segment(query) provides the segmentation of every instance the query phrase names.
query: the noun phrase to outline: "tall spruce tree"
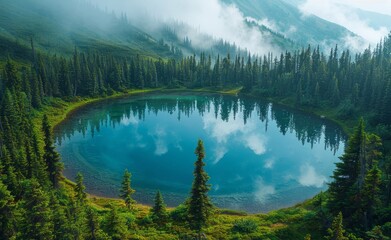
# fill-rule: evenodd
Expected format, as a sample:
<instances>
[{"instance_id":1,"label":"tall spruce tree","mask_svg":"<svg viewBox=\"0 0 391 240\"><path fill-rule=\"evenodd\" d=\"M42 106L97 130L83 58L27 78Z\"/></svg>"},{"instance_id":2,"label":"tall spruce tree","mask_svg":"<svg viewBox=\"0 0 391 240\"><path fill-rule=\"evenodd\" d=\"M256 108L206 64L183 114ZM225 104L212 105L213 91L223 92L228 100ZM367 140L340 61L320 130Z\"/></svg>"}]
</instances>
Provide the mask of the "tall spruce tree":
<instances>
[{"instance_id":1,"label":"tall spruce tree","mask_svg":"<svg viewBox=\"0 0 391 240\"><path fill-rule=\"evenodd\" d=\"M112 205L110 205L110 210L107 215L105 221L105 229L108 234L111 238L113 240L118 240L127 239L125 238L127 231L126 226L124 220L119 214L116 206Z\"/></svg>"},{"instance_id":2,"label":"tall spruce tree","mask_svg":"<svg viewBox=\"0 0 391 240\"><path fill-rule=\"evenodd\" d=\"M195 230L200 234L203 227L206 226L209 219L212 213L213 207L212 203L207 194L211 186L206 182L210 179L208 175L204 169L205 164L203 160L205 156L204 146L202 140L198 140L198 143L195 152L197 159L195 163L194 178L191 191L191 195L188 201L188 216L189 222L191 229Z\"/></svg>"},{"instance_id":3,"label":"tall spruce tree","mask_svg":"<svg viewBox=\"0 0 391 240\"><path fill-rule=\"evenodd\" d=\"M379 196L381 180L381 171L375 163L374 166L368 171L366 175L362 193L362 200L361 205L362 203L363 221L363 226L365 230L369 229L373 226L375 210L379 206L380 202Z\"/></svg>"},{"instance_id":4,"label":"tall spruce tree","mask_svg":"<svg viewBox=\"0 0 391 240\"><path fill-rule=\"evenodd\" d=\"M58 187L59 181L61 176L61 172L63 168L63 166L61 162L60 161L60 157L56 150L55 149L52 136L51 129L48 119L46 115L44 115L43 118L42 124L42 128L44 135L44 153L43 157L46 163L47 167L48 175L52 185L55 187Z\"/></svg>"},{"instance_id":5,"label":"tall spruce tree","mask_svg":"<svg viewBox=\"0 0 391 240\"><path fill-rule=\"evenodd\" d=\"M330 240L348 240L348 239L345 235L345 231L343 227L343 216L341 212L334 218L334 219L330 228L327 230L328 234L329 235L325 236L325 239Z\"/></svg>"},{"instance_id":6,"label":"tall spruce tree","mask_svg":"<svg viewBox=\"0 0 391 240\"><path fill-rule=\"evenodd\" d=\"M379 150L382 145L379 137L373 134L366 134L363 118L361 119L353 134L349 139L340 163L336 163L336 169L332 177L334 181L330 183L329 193L330 197L328 202L328 206L332 213L342 212L346 219L347 226L359 225L365 229L371 226L373 222L374 209L376 208L380 183L381 173L377 166L377 162L382 155Z\"/></svg>"},{"instance_id":7,"label":"tall spruce tree","mask_svg":"<svg viewBox=\"0 0 391 240\"><path fill-rule=\"evenodd\" d=\"M87 195L85 191L85 187L83 183L83 175L79 172L76 177L76 181L75 192L76 201L81 205L83 205L86 203Z\"/></svg>"},{"instance_id":8,"label":"tall spruce tree","mask_svg":"<svg viewBox=\"0 0 391 240\"><path fill-rule=\"evenodd\" d=\"M341 162L336 163L336 168L332 176L333 180L329 185L330 198L328 204L330 210L334 213L342 212L345 216L351 216L357 209L360 204L359 203L357 198L358 190L358 180L360 169L360 157L364 150L364 147L366 135L364 128L365 128L363 119L360 119L359 123L351 137L350 137L346 146L344 154L340 158Z\"/></svg>"},{"instance_id":9,"label":"tall spruce tree","mask_svg":"<svg viewBox=\"0 0 391 240\"><path fill-rule=\"evenodd\" d=\"M103 240L110 239L110 237L105 233L103 231L100 227L98 216L97 212L91 207L87 207L86 211L87 219L87 230L85 239L90 240Z\"/></svg>"},{"instance_id":10,"label":"tall spruce tree","mask_svg":"<svg viewBox=\"0 0 391 240\"><path fill-rule=\"evenodd\" d=\"M49 206L49 198L47 194L35 179L30 180L23 181L23 187L24 193L22 199L21 208L25 212L22 214L23 218L21 222L20 231L21 235L21 239L31 239L50 240L54 238L53 233L53 228L52 213Z\"/></svg>"},{"instance_id":11,"label":"tall spruce tree","mask_svg":"<svg viewBox=\"0 0 391 240\"><path fill-rule=\"evenodd\" d=\"M12 239L16 234L15 224L16 220L15 215L15 206L14 199L10 192L0 179L0 239Z\"/></svg>"},{"instance_id":12,"label":"tall spruce tree","mask_svg":"<svg viewBox=\"0 0 391 240\"><path fill-rule=\"evenodd\" d=\"M70 239L74 239L74 237L72 229L74 226L74 222L69 219L67 213L68 209L67 209L66 205L62 205L58 199L64 196L58 196L55 191L52 191L50 195L50 207L53 214L51 221L53 224L53 230L54 240Z\"/></svg>"},{"instance_id":13,"label":"tall spruce tree","mask_svg":"<svg viewBox=\"0 0 391 240\"><path fill-rule=\"evenodd\" d=\"M164 203L162 195L160 191L157 191L155 198L154 205L152 209L151 210L151 215L152 219L155 223L159 225L163 225L167 222L168 216L168 215L165 204Z\"/></svg>"},{"instance_id":14,"label":"tall spruce tree","mask_svg":"<svg viewBox=\"0 0 391 240\"><path fill-rule=\"evenodd\" d=\"M124 173L123 180L121 186L120 192L120 196L125 202L126 206L129 210L131 209L132 205L135 201L132 198L132 196L135 192L135 190L131 188L131 173L126 169Z\"/></svg>"}]
</instances>

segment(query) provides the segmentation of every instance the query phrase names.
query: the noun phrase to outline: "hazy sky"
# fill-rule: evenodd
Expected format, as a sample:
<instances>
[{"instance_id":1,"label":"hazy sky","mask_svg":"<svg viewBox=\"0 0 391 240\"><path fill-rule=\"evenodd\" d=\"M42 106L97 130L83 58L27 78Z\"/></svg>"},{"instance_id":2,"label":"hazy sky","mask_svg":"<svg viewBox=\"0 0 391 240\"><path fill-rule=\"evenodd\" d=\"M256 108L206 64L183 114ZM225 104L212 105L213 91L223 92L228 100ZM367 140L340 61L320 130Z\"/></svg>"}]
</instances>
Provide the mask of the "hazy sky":
<instances>
[{"instance_id":1,"label":"hazy sky","mask_svg":"<svg viewBox=\"0 0 391 240\"><path fill-rule=\"evenodd\" d=\"M340 0L338 1L334 0L330 0L339 3L341 3L365 10L372 11L384 14L391 15L391 1L389 0ZM324 2L324 1L325 0L321 1Z\"/></svg>"},{"instance_id":2,"label":"hazy sky","mask_svg":"<svg viewBox=\"0 0 391 240\"><path fill-rule=\"evenodd\" d=\"M108 9L113 9L119 12L127 12L129 17L133 18L146 19L146 15L151 19L161 19L167 21L174 20L188 24L194 28L192 32L178 33L181 37L188 36L191 38L193 44L205 44L200 36L197 40L197 33L204 33L219 39L223 39L247 49L252 53L265 54L276 49L257 28L247 26L245 23L245 17L236 6L223 4L218 0L197 0L195 1L183 0L113 0L109 1L105 0L93 0L103 7L108 5Z\"/></svg>"},{"instance_id":3,"label":"hazy sky","mask_svg":"<svg viewBox=\"0 0 391 240\"><path fill-rule=\"evenodd\" d=\"M146 16L150 19L162 19L166 21L175 20L188 24L193 27L197 31L190 31L177 34L181 37L188 36L192 39L193 44L201 46L205 42L204 38L200 37L198 33L203 33L229 41L249 50L253 53L257 53L264 54L274 50L278 50L261 32L254 28L243 23L246 18L235 5L224 5L220 0L121 0L90 0L97 3L102 7L108 7L109 10L114 10L118 12L127 12L129 17L137 19L147 19ZM336 23L345 27L354 33L364 38L365 42L363 44L362 39L346 35L346 39L341 39L342 46L349 46L354 50L360 51L370 44L374 45L391 30L385 27L375 29L357 15L351 8L359 8L366 10L374 11L391 15L391 0L300 0L299 8L302 12L304 17L309 14L313 14L332 22ZM256 19L260 21L268 21L268 19ZM263 0L259 0L260 5Z\"/></svg>"},{"instance_id":4,"label":"hazy sky","mask_svg":"<svg viewBox=\"0 0 391 240\"><path fill-rule=\"evenodd\" d=\"M374 11L380 13L391 15L391 0L306 0L301 4L299 6L300 10L305 14L313 14L332 22L336 23L345 27L354 33L364 38L367 44L371 44L373 45L379 42L382 38L388 34L391 29L387 28L385 23L384 27L376 28L371 27L367 20L360 18L352 8L359 8L363 10ZM363 46L353 38L348 37L343 41L348 41L354 47L358 48L367 46Z\"/></svg>"}]
</instances>

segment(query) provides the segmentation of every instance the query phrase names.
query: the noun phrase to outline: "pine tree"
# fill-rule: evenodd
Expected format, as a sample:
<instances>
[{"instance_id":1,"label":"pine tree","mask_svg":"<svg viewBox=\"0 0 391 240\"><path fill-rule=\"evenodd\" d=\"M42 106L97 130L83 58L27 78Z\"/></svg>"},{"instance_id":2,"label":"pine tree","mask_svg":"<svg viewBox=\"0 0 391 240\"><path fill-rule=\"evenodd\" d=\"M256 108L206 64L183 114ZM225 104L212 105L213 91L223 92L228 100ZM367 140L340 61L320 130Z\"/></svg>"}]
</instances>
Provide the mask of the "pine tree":
<instances>
[{"instance_id":1,"label":"pine tree","mask_svg":"<svg viewBox=\"0 0 391 240\"><path fill-rule=\"evenodd\" d=\"M30 142L31 140L32 161L33 159L32 166L32 177L37 179L41 186L48 186L49 184L48 176L45 162L41 155L40 149L37 136L35 132L33 130L33 133L29 136L31 137Z\"/></svg>"},{"instance_id":2,"label":"pine tree","mask_svg":"<svg viewBox=\"0 0 391 240\"><path fill-rule=\"evenodd\" d=\"M90 207L89 206L86 210L87 218L87 228L86 239L89 240L98 240L109 239L109 235L108 237L100 228L98 217L98 216L95 210Z\"/></svg>"},{"instance_id":3,"label":"pine tree","mask_svg":"<svg viewBox=\"0 0 391 240\"><path fill-rule=\"evenodd\" d=\"M116 240L120 240L125 239L126 233L127 232L125 222L124 224L124 219L119 215L117 209L114 205L110 205L110 210L105 220L106 224L105 229L106 227L106 231L111 238L111 239Z\"/></svg>"},{"instance_id":4,"label":"pine tree","mask_svg":"<svg viewBox=\"0 0 391 240\"><path fill-rule=\"evenodd\" d=\"M16 233L15 224L16 219L15 218L15 208L14 199L10 192L0 179L0 239L12 239L12 237L14 237Z\"/></svg>"},{"instance_id":5,"label":"pine tree","mask_svg":"<svg viewBox=\"0 0 391 240\"><path fill-rule=\"evenodd\" d=\"M24 183L24 192L22 200L21 207L24 211L23 218L21 224L21 239L33 239L50 240L54 238L53 233L53 228L52 215L51 211L49 207L49 199L48 195L44 191L36 180L32 179L33 180L26 180Z\"/></svg>"},{"instance_id":6,"label":"pine tree","mask_svg":"<svg viewBox=\"0 0 391 240\"><path fill-rule=\"evenodd\" d=\"M44 115L42 123L42 128L44 135L44 153L43 157L47 165L47 169L50 181L54 187L58 187L59 181L61 176L61 172L63 168L63 166L61 162L60 161L60 157L58 153L56 151L53 142L51 130L48 119L46 115Z\"/></svg>"},{"instance_id":7,"label":"pine tree","mask_svg":"<svg viewBox=\"0 0 391 240\"><path fill-rule=\"evenodd\" d=\"M156 193L154 205L152 209L151 210L151 216L154 222L160 225L164 225L166 223L168 216L168 215L165 204L164 203L162 195L160 191L159 191Z\"/></svg>"},{"instance_id":8,"label":"pine tree","mask_svg":"<svg viewBox=\"0 0 391 240\"><path fill-rule=\"evenodd\" d=\"M31 69L30 73L31 83L31 103L34 108L40 108L42 104L42 95L40 83L38 79L37 75L34 69Z\"/></svg>"},{"instance_id":9,"label":"pine tree","mask_svg":"<svg viewBox=\"0 0 391 240\"><path fill-rule=\"evenodd\" d=\"M87 195L85 191L85 187L83 184L83 175L79 172L76 177L76 181L75 192L76 201L81 205L83 205L85 204L87 199Z\"/></svg>"},{"instance_id":10,"label":"pine tree","mask_svg":"<svg viewBox=\"0 0 391 240\"><path fill-rule=\"evenodd\" d=\"M121 186L122 186L120 190L120 196L123 200L124 199L126 206L129 210L131 209L132 205L135 201L132 198L132 196L135 192L135 190L131 188L131 173L129 173L127 169L126 169L124 173L123 180Z\"/></svg>"},{"instance_id":11,"label":"pine tree","mask_svg":"<svg viewBox=\"0 0 391 240\"><path fill-rule=\"evenodd\" d=\"M14 63L10 58L8 58L4 68L5 74L5 80L6 80L5 84L6 88L10 89L11 91L20 92L21 90L21 82L17 75L18 72Z\"/></svg>"},{"instance_id":12,"label":"pine tree","mask_svg":"<svg viewBox=\"0 0 391 240\"><path fill-rule=\"evenodd\" d=\"M357 197L358 191L357 183L360 170L360 156L363 151L366 134L364 130L364 121L361 119L352 136L350 137L346 146L344 154L340 158L341 162L336 163L336 168L332 176L333 180L329 185L330 198L328 204L331 211L335 213L342 211L345 216L351 216L357 209L359 205Z\"/></svg>"},{"instance_id":13,"label":"pine tree","mask_svg":"<svg viewBox=\"0 0 391 240\"><path fill-rule=\"evenodd\" d=\"M70 198L69 201L70 201L69 208L70 217L72 224L72 226L71 231L74 239L83 239L86 233L87 225L86 227L87 222L85 209L85 205L81 205L78 201L77 199Z\"/></svg>"},{"instance_id":14,"label":"pine tree","mask_svg":"<svg viewBox=\"0 0 391 240\"><path fill-rule=\"evenodd\" d=\"M348 240L347 236L346 238L345 235L345 230L343 229L343 225L342 220L343 222L343 216L341 212L333 219L332 226L327 230L328 234L329 235L325 236L325 239L330 240Z\"/></svg>"},{"instance_id":15,"label":"pine tree","mask_svg":"<svg viewBox=\"0 0 391 240\"><path fill-rule=\"evenodd\" d=\"M197 157L197 161L195 162L194 177L192 186L190 199L188 201L188 213L189 223L191 228L196 231L200 234L202 229L207 223L211 215L213 208L213 206L207 194L210 189L210 185L206 183L210 178L204 170L205 162L204 164L203 160L205 156L204 148L202 140L199 140L195 153Z\"/></svg>"},{"instance_id":16,"label":"pine tree","mask_svg":"<svg viewBox=\"0 0 391 240\"><path fill-rule=\"evenodd\" d=\"M72 92L72 87L69 75L69 72L67 64L65 59L62 59L60 63L59 76L59 89L62 96L71 96L73 91Z\"/></svg>"},{"instance_id":17,"label":"pine tree","mask_svg":"<svg viewBox=\"0 0 391 240\"><path fill-rule=\"evenodd\" d=\"M2 157L1 155L0 161L2 166L2 171L3 175L1 179L5 185L6 185L8 190L15 195L18 189L19 185L15 171L14 167L13 167L10 155L6 147L3 145L1 149L0 148Z\"/></svg>"},{"instance_id":18,"label":"pine tree","mask_svg":"<svg viewBox=\"0 0 391 240\"><path fill-rule=\"evenodd\" d=\"M372 227L373 223L373 218L375 211L375 209L379 206L380 202L379 196L381 180L381 171L375 163L374 166L367 172L362 192L362 202L363 220L363 224L365 229Z\"/></svg>"},{"instance_id":19,"label":"pine tree","mask_svg":"<svg viewBox=\"0 0 391 240\"><path fill-rule=\"evenodd\" d=\"M53 239L57 240L66 239L73 239L72 231L73 223L70 219L68 219L66 206L61 205L59 201L59 198L55 192L52 192L50 196L50 206L51 210L54 214L51 220L53 224L53 229L54 229L53 233L54 237Z\"/></svg>"}]
</instances>

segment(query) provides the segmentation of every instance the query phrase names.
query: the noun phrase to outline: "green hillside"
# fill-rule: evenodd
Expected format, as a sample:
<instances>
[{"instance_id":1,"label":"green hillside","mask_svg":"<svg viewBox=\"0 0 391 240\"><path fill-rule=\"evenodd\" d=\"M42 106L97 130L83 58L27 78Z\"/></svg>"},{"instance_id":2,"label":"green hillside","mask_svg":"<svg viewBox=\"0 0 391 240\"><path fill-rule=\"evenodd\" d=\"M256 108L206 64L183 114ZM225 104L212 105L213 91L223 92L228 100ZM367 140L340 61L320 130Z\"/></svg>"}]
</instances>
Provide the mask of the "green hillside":
<instances>
[{"instance_id":1,"label":"green hillside","mask_svg":"<svg viewBox=\"0 0 391 240\"><path fill-rule=\"evenodd\" d=\"M388 240L391 233L391 34L374 49L370 48L354 56L347 50L332 49L330 55L325 55L317 46L309 46L299 51L288 51L275 58L270 54L260 57L223 55L213 59L208 53L220 53L238 47L218 39L216 46L206 53L183 57L178 45L187 55L198 49L192 48L191 39L180 39L175 34L175 25L160 34L149 33L129 23L125 16L116 16L77 0L1 0L0 5L0 239L10 240L95 239L115 240L130 239L270 239L276 240L319 239L356 240L361 239ZM209 177L203 159L211 150L205 152L202 140L197 143L193 183L186 201L174 208L166 208L162 195L157 192L153 207L139 204L133 198L134 190L131 184L131 174L125 168L117 199L103 198L87 193L82 174L78 174L75 184L62 175L64 166L56 149L52 128L79 107L101 100L154 91L185 91L183 90L241 95L255 100L268 99L274 104L279 103L336 121L350 134L344 153L337 164L327 191L294 206L265 213L251 214L212 207L208 194L210 190ZM349 31L315 17L303 18L294 7L279 0L254 0L223 0L237 3L245 14L258 19L264 17L274 20L282 27L296 26L297 30L295 40L304 43L334 42ZM265 26L257 26L265 33L269 33L275 44L281 47L293 48L297 44ZM283 114L286 130L293 124L289 115ZM332 144L333 139L324 145Z\"/></svg>"},{"instance_id":2,"label":"green hillside","mask_svg":"<svg viewBox=\"0 0 391 240\"><path fill-rule=\"evenodd\" d=\"M39 0L5 0L1 2L0 15L0 46L3 56L8 54L13 55L17 58L26 53L15 49L9 45L18 45L22 48L30 48L30 38L33 38L36 48L45 52L69 55L73 52L75 47L81 50L88 51L95 51L105 53L110 53L117 56L125 56L139 54L149 56L153 56L174 57L169 47L163 45L146 33L128 23L123 17L117 17L113 14L109 14L102 11L89 4L77 0L61 1Z\"/></svg>"},{"instance_id":3,"label":"green hillside","mask_svg":"<svg viewBox=\"0 0 391 240\"><path fill-rule=\"evenodd\" d=\"M141 24L137 27L127 20L127 16L117 16L113 13L106 12L93 5L83 1L74 0L66 1L34 0L4 0L0 9L0 45L1 55L3 59L9 55L15 59L22 60L31 55L31 47L30 38L34 41L35 48L41 51L49 53L55 53L68 56L74 52L75 47L79 50L86 52L92 52L109 53L115 56L128 56L141 55L151 57L172 57L177 58L182 56L182 52L186 55L200 54L204 52L214 55L222 55L240 53L244 55L248 54L233 43L226 42L222 39L216 39L212 36L200 33L206 42L210 42L211 48L205 49L191 44L192 39L183 39L176 34L184 28L191 29L190 25L175 23L162 24L153 31L147 33ZM300 45L282 35L264 26L259 26L259 31L263 33L266 40L282 51L298 49ZM247 24L258 27L249 21Z\"/></svg>"}]
</instances>

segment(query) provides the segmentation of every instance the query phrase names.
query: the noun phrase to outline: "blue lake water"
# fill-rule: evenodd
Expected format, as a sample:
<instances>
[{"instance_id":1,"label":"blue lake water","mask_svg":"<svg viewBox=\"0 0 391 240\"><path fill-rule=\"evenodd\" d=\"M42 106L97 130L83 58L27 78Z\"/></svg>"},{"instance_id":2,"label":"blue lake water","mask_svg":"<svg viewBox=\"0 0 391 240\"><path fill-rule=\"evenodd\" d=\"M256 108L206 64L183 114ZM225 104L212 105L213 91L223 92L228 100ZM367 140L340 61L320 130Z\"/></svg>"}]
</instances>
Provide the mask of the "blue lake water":
<instances>
[{"instance_id":1,"label":"blue lake water","mask_svg":"<svg viewBox=\"0 0 391 240\"><path fill-rule=\"evenodd\" d=\"M136 190L135 199L141 203L152 204L155 191L160 190L168 206L175 206L183 202L189 194L192 182L195 157L194 151L198 139L203 139L206 153L205 168L210 177L211 190L210 195L218 207L255 212L265 212L297 203L309 198L326 189L335 165L343 151L345 136L339 127L325 119L260 100L249 98L208 94L182 93L154 93L104 101L89 105L75 112L66 120L56 127L55 132L57 148L65 165L64 175L73 180L79 171L83 173L88 192L100 196L117 197L124 170L128 169L132 174L132 186Z\"/></svg>"}]
</instances>

